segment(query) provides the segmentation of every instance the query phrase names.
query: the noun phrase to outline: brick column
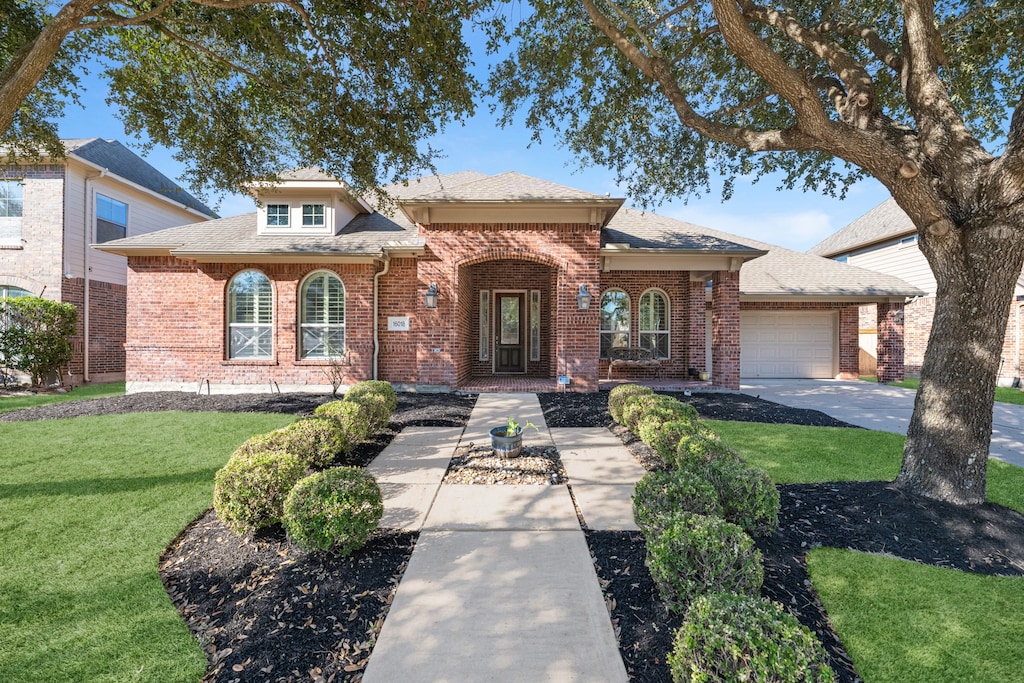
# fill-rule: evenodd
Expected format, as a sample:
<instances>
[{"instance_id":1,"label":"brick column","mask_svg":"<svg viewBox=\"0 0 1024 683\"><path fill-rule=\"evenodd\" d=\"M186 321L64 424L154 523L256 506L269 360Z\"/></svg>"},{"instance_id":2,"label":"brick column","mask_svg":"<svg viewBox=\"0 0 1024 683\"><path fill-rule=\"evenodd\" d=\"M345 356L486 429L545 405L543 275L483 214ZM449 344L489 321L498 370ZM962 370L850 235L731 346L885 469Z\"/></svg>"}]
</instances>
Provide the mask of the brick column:
<instances>
[{"instance_id":1,"label":"brick column","mask_svg":"<svg viewBox=\"0 0 1024 683\"><path fill-rule=\"evenodd\" d=\"M739 272L716 271L713 276L712 301L712 366L711 379L715 386L731 389L739 389L740 368L740 316L739 293Z\"/></svg>"},{"instance_id":2,"label":"brick column","mask_svg":"<svg viewBox=\"0 0 1024 683\"><path fill-rule=\"evenodd\" d=\"M688 290L687 311L687 325L686 348L687 370L694 367L699 371L706 371L706 287L704 281L690 281Z\"/></svg>"},{"instance_id":3,"label":"brick column","mask_svg":"<svg viewBox=\"0 0 1024 683\"><path fill-rule=\"evenodd\" d=\"M859 375L859 320L860 314L858 306L850 306L840 309L839 332L839 379L857 380Z\"/></svg>"},{"instance_id":4,"label":"brick column","mask_svg":"<svg viewBox=\"0 0 1024 683\"><path fill-rule=\"evenodd\" d=\"M879 382L898 382L904 380L904 305L901 301L897 303L877 303L877 329L878 333L877 348L877 377Z\"/></svg>"}]
</instances>

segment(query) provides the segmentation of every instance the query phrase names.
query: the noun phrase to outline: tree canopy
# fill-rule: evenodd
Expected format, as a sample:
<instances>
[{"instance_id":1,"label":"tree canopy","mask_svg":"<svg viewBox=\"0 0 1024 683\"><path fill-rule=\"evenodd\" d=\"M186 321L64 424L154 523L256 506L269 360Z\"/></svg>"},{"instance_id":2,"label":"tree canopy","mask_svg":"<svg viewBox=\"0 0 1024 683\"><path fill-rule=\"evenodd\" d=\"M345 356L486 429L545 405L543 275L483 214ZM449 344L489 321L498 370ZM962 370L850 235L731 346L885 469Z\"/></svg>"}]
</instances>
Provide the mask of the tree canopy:
<instances>
[{"instance_id":1,"label":"tree canopy","mask_svg":"<svg viewBox=\"0 0 1024 683\"><path fill-rule=\"evenodd\" d=\"M23 155L60 152L54 120L79 92L83 68L95 71L110 85L108 102L118 108L130 134L144 134L151 142L176 149L193 187L231 190L296 165L317 165L363 189L430 169L433 151L420 144L447 123L472 113L476 82L467 74L469 52L462 35L463 19L471 10L467 1L341 3L324 0L126 0L111 2L71 1L56 7L50 2L0 0L0 143Z\"/></svg>"}]
</instances>

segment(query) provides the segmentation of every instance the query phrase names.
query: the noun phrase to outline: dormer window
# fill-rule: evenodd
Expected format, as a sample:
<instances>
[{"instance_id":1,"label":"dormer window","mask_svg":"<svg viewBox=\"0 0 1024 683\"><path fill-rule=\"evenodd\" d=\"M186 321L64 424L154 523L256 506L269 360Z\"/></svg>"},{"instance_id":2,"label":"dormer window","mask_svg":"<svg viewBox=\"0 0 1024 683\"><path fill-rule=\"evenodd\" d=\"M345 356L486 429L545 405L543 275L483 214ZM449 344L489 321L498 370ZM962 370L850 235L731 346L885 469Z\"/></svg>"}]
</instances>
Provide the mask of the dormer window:
<instances>
[{"instance_id":1,"label":"dormer window","mask_svg":"<svg viewBox=\"0 0 1024 683\"><path fill-rule=\"evenodd\" d=\"M289 227L289 205L285 204L267 204L267 227Z\"/></svg>"},{"instance_id":2,"label":"dormer window","mask_svg":"<svg viewBox=\"0 0 1024 683\"><path fill-rule=\"evenodd\" d=\"M302 204L302 227L323 227L325 224L325 211L324 204Z\"/></svg>"}]
</instances>

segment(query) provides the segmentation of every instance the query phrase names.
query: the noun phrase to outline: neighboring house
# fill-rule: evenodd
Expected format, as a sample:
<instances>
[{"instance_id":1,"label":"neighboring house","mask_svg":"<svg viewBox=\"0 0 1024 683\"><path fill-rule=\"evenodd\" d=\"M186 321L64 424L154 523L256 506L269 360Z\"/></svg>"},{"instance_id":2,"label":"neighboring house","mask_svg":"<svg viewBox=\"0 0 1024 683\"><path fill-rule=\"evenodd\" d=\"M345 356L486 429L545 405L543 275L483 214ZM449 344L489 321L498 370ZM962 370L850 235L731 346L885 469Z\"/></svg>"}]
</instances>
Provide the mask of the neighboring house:
<instances>
[{"instance_id":1,"label":"neighboring house","mask_svg":"<svg viewBox=\"0 0 1024 683\"><path fill-rule=\"evenodd\" d=\"M935 308L936 281L928 263L918 244L918 234L911 220L893 199L889 199L808 251L813 254L833 259L844 263L893 275L923 290L923 294L907 303L905 310L905 374L913 377L919 375L931 329ZM1024 347L1024 322L1021 309L1024 304L1024 278L1018 280L1007 326L998 378L999 384L1008 385L1021 376L1022 354ZM862 310L860 330L862 344L861 367L865 374L873 374L875 329L873 307L865 306Z\"/></svg>"},{"instance_id":2,"label":"neighboring house","mask_svg":"<svg viewBox=\"0 0 1024 683\"><path fill-rule=\"evenodd\" d=\"M0 164L0 297L33 295L76 304L79 311L79 332L73 340L74 357L62 380L76 384L86 381L111 381L123 378L127 270L125 257L91 250L88 246L209 219L212 211L118 142L94 138L65 140L66 158L21 164Z\"/></svg>"},{"instance_id":3,"label":"neighboring house","mask_svg":"<svg viewBox=\"0 0 1024 683\"><path fill-rule=\"evenodd\" d=\"M345 185L312 168L282 174L281 184L256 191L259 211L98 245L99 250L128 257L128 390L292 391L329 389L329 374L341 371L346 384L373 377L422 391L503 387L553 390L566 377L571 391L595 391L607 373L610 348L643 346L661 358L661 379L682 382L708 369L712 387L737 389L742 377L855 377L857 372L857 318L859 304L877 304L885 321L882 370L892 377L903 371L901 309L906 298L922 292L896 278L624 207L622 201L510 172L493 176L470 172L421 179L386 188L398 206L390 217L348 192ZM625 369L615 377L654 378L655 369Z\"/></svg>"}]
</instances>

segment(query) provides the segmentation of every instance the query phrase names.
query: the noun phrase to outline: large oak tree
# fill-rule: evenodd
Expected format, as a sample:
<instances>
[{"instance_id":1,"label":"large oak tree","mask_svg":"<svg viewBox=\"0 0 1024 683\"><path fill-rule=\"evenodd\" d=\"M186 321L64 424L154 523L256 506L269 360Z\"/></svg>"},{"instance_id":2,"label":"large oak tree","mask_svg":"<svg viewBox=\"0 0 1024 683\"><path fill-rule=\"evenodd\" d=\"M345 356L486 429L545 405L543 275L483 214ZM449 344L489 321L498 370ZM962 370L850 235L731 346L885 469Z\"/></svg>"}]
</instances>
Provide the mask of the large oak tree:
<instances>
[{"instance_id":1,"label":"large oak tree","mask_svg":"<svg viewBox=\"0 0 1024 683\"><path fill-rule=\"evenodd\" d=\"M430 169L433 152L421 144L445 124L472 113L475 83L467 73L469 51L462 36L463 18L470 12L468 0L340 2L325 0L117 0L71 0L65 3L0 1L0 143L21 156L62 155L54 121L86 85L108 87L108 101L119 108L129 133L145 134L151 142L178 149L194 188L236 190L290 166L317 164L361 189ZM83 79L87 69L98 78Z\"/></svg>"},{"instance_id":2,"label":"large oak tree","mask_svg":"<svg viewBox=\"0 0 1024 683\"><path fill-rule=\"evenodd\" d=\"M581 159L614 168L633 193L653 199L707 189L712 175L723 177L727 194L736 176L782 172L786 186L841 194L851 181L868 174L882 182L918 229L920 245L938 281L936 311L897 484L906 491L967 505L984 502L995 384L1013 289L1024 263L1024 106L1021 102L1024 68L1024 4L1019 0L789 0L783 3L748 0L536 0L525 19L496 18L490 23L494 47L509 41L511 52L494 70L491 85L509 117L522 108L537 134L555 129Z\"/></svg>"}]
</instances>

